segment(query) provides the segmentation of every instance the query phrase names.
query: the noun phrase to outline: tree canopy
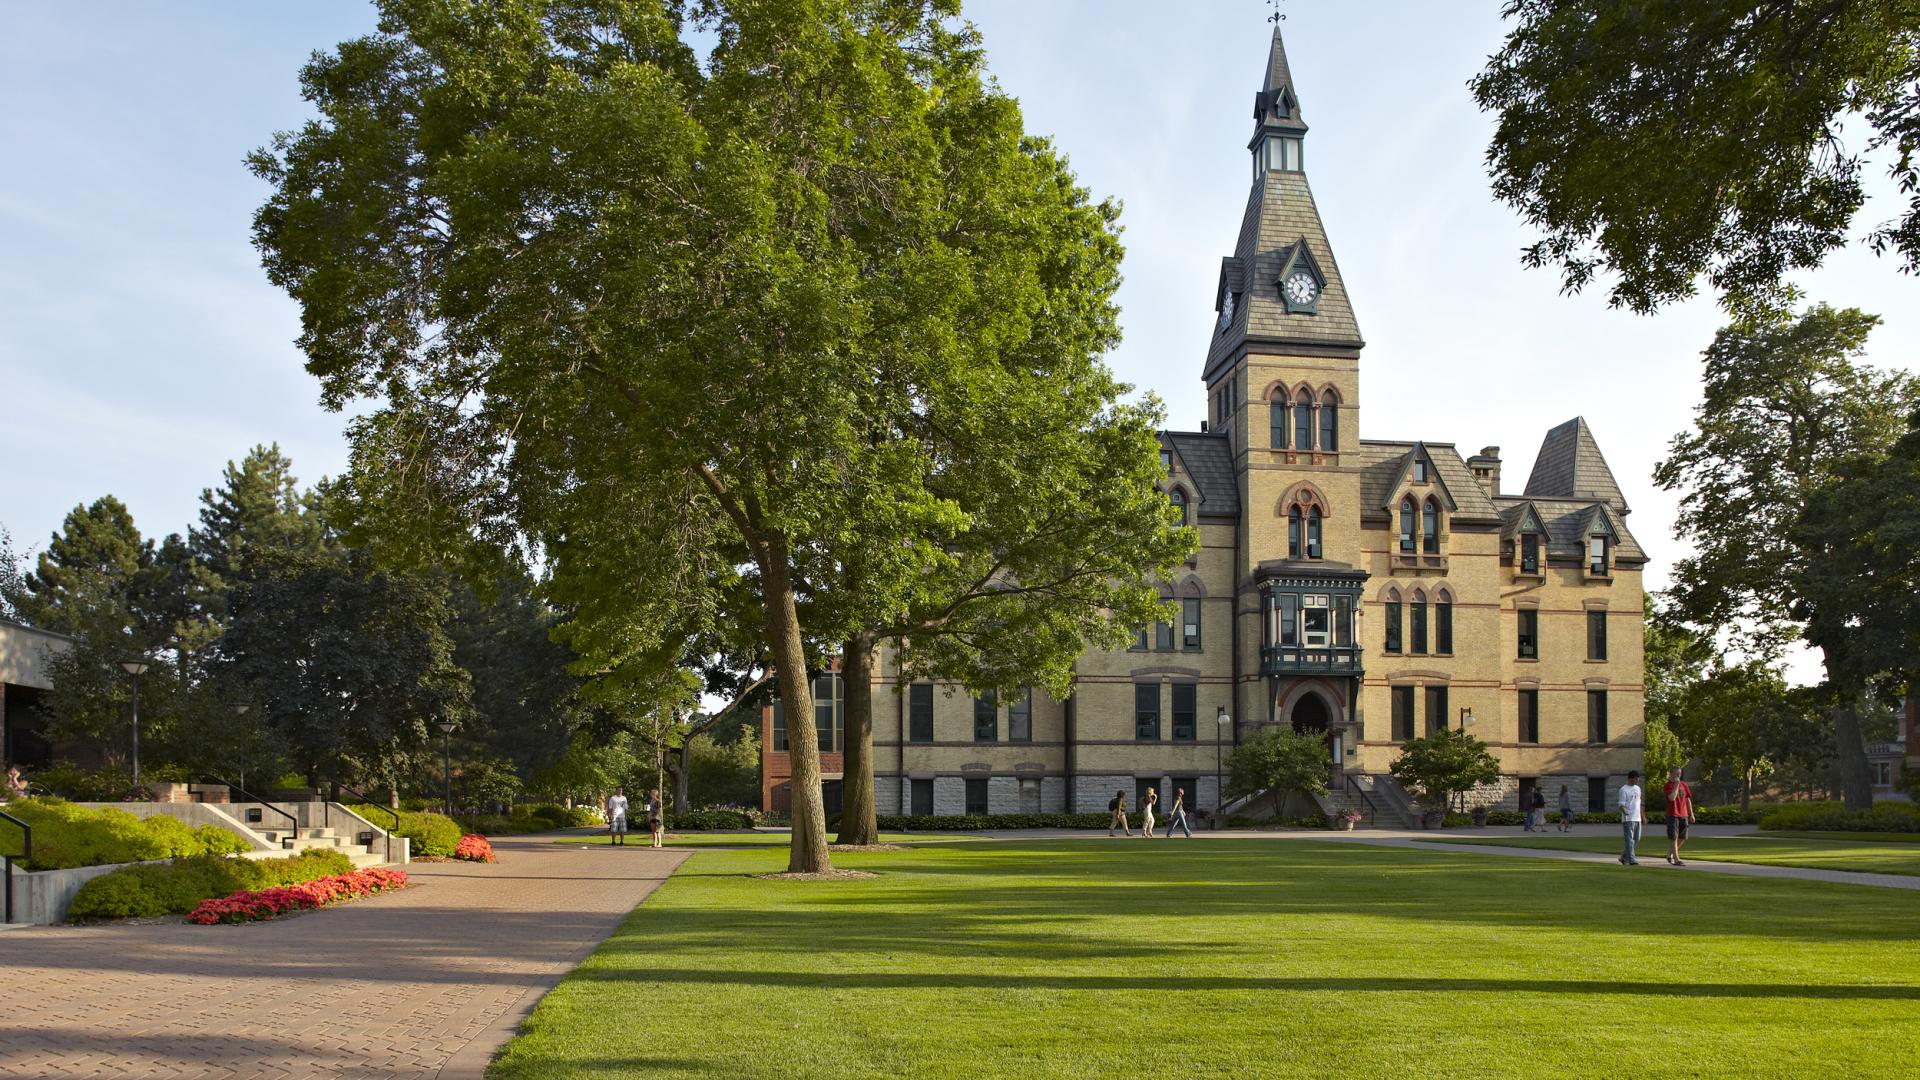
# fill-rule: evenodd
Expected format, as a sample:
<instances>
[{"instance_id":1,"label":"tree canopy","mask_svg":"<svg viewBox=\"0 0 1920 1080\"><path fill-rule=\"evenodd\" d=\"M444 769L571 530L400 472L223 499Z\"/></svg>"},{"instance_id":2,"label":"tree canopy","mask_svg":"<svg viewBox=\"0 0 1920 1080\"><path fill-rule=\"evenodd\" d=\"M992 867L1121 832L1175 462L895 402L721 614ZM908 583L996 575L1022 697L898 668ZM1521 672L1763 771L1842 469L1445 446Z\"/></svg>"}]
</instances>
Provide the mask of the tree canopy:
<instances>
[{"instance_id":1,"label":"tree canopy","mask_svg":"<svg viewBox=\"0 0 1920 1080\"><path fill-rule=\"evenodd\" d=\"M1642 313L1691 295L1702 275L1732 308L1778 303L1792 297L1785 275L1816 266L1844 243L1867 196L1862 179L1874 158L1910 199L1906 212L1867 233L1875 250L1895 252L1904 272L1920 271L1920 3L1915 0L1692 0L1686 3L1644 3L1637 0L1507 0L1502 13L1512 25L1502 47L1470 84L1477 103L1499 119L1486 157L1496 193L1544 235L1523 253L1530 267L1557 266L1568 291L1579 290L1603 273L1615 275L1610 302Z\"/></svg>"}]
</instances>

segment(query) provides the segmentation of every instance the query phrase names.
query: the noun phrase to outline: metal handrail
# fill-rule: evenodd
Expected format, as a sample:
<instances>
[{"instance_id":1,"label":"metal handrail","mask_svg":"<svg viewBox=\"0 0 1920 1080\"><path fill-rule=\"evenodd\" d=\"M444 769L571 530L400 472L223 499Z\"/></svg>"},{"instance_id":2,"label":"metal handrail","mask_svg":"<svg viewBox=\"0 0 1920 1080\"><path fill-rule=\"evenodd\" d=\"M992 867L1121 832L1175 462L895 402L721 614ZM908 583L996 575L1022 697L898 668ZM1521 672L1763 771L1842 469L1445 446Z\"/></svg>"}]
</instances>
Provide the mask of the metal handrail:
<instances>
[{"instance_id":1,"label":"metal handrail","mask_svg":"<svg viewBox=\"0 0 1920 1080\"><path fill-rule=\"evenodd\" d=\"M1377 816L1377 808L1366 789L1360 785L1349 781L1346 786L1349 790L1358 794L1361 800L1367 807L1367 821L1370 827L1376 824Z\"/></svg>"},{"instance_id":2,"label":"metal handrail","mask_svg":"<svg viewBox=\"0 0 1920 1080\"><path fill-rule=\"evenodd\" d=\"M293 826L293 838L298 841L301 826L297 818L289 812L281 809L240 786L213 775L212 780L226 786L232 791L237 792L250 801L255 802L287 819Z\"/></svg>"},{"instance_id":3,"label":"metal handrail","mask_svg":"<svg viewBox=\"0 0 1920 1080\"><path fill-rule=\"evenodd\" d=\"M391 808L376 804L363 792L343 784L335 784L337 788L362 800L362 804L389 814L393 819L393 828L385 832L385 847L386 863L392 863L391 843L393 835L400 828L400 814Z\"/></svg>"},{"instance_id":4,"label":"metal handrail","mask_svg":"<svg viewBox=\"0 0 1920 1080\"><path fill-rule=\"evenodd\" d=\"M5 895L3 921L9 923L13 922L13 901L11 883L15 856L9 854L0 857L0 861L4 861L4 887ZM19 826L23 834L22 850L19 857L22 862L29 861L32 856L32 825L0 809L0 818Z\"/></svg>"}]
</instances>

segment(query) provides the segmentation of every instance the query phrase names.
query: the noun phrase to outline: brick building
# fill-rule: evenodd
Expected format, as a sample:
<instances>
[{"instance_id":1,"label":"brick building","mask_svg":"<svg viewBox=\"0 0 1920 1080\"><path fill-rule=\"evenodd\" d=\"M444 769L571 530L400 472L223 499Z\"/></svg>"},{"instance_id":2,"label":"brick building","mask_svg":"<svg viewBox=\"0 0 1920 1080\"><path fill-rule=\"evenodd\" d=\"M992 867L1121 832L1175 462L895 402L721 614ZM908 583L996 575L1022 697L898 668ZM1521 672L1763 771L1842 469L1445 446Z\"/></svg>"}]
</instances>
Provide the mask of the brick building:
<instances>
[{"instance_id":1,"label":"brick building","mask_svg":"<svg viewBox=\"0 0 1920 1080\"><path fill-rule=\"evenodd\" d=\"M1104 809L1113 793L1186 787L1190 807L1215 808L1219 759L1235 742L1268 723L1325 733L1334 799L1400 805L1386 768L1405 739L1462 724L1500 758L1504 781L1478 798L1511 807L1526 788L1568 786L1576 807L1596 806L1643 757L1642 551L1626 526L1629 507L1583 418L1548 429L1524 489L1504 492L1498 447L1464 455L1451 441L1362 437L1360 358L1364 342L1302 165L1307 127L1277 28L1255 101L1251 190L1233 253L1222 259L1202 373L1210 412L1200 431L1163 433L1168 496L1201 534L1198 555L1163 587L1180 612L1175 623L1144 628L1130 650L1085 654L1069 701L1031 692L1012 702L972 698L956 687L918 684L896 689L885 655L875 667L876 794L881 813L988 813ZM838 675L816 679L814 708L831 808L837 806L841 735ZM769 709L763 751L764 802L771 809L787 805L784 717Z\"/></svg>"}]
</instances>

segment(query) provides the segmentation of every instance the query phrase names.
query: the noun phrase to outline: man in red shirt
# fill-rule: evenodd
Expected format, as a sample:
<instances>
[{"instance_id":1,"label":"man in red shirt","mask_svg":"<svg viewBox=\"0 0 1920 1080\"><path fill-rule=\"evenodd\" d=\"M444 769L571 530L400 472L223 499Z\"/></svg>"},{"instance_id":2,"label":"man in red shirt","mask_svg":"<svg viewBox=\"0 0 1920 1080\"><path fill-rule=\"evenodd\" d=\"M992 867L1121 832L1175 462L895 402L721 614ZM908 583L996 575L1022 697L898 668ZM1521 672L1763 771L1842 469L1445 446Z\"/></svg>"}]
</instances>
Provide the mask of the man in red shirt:
<instances>
[{"instance_id":1,"label":"man in red shirt","mask_svg":"<svg viewBox=\"0 0 1920 1080\"><path fill-rule=\"evenodd\" d=\"M1670 771L1670 777L1663 789L1667 803L1666 814L1666 828L1669 841L1669 851L1666 857L1669 863L1676 866L1685 866L1679 855L1688 835L1688 827L1694 817L1694 807L1691 789L1681 778L1681 769L1675 768Z\"/></svg>"}]
</instances>

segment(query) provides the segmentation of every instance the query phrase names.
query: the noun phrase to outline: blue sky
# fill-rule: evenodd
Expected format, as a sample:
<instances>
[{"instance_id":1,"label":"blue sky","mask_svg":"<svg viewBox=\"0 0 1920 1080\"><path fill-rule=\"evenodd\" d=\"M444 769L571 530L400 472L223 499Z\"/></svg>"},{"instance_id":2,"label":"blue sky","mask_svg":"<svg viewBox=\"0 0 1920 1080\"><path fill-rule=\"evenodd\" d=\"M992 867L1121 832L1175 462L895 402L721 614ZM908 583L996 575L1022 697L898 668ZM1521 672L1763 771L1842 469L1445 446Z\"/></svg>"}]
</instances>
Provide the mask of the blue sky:
<instances>
[{"instance_id":1,"label":"blue sky","mask_svg":"<svg viewBox=\"0 0 1920 1080\"><path fill-rule=\"evenodd\" d=\"M124 499L149 535L185 529L223 464L256 443L278 441L307 480L344 467L341 417L324 412L295 347L297 310L264 280L247 233L264 188L243 170L243 154L307 116L294 76L307 54L372 29L373 8L360 4L72 3L9 7L0 39L0 461L0 518L21 548L39 548L70 507L109 492ZM1651 488L1649 472L1698 399L1699 354L1722 319L1710 301L1698 300L1647 318L1608 309L1600 292L1563 298L1555 274L1519 267L1528 230L1490 196L1481 160L1492 124L1474 108L1463 85L1501 41L1498 3L1291 3L1284 26L1308 134L1306 168L1368 343L1362 360L1361 435L1501 446L1509 489L1521 487L1545 429L1579 413L1591 423L1634 509L1628 523L1655 558L1649 584L1659 585L1674 554L1672 498ZM1124 342L1111 361L1124 378L1165 398L1175 427L1197 427L1206 402L1198 380L1219 257L1230 252L1251 179L1245 147L1270 28L1255 0L1180 6L1141 0L977 0L969 6L1003 86L1022 100L1030 131L1052 134L1089 188L1125 203ZM1871 351L1876 362L1913 368L1920 353L1920 284L1858 246L1802 280L1813 298L1883 314ZM1878 179L1864 222L1899 212L1891 187Z\"/></svg>"}]
</instances>

